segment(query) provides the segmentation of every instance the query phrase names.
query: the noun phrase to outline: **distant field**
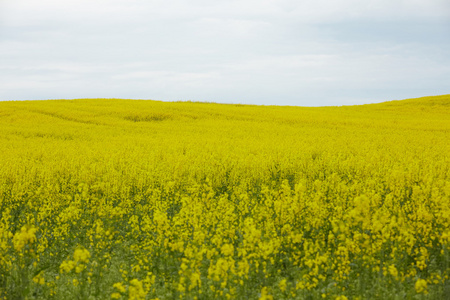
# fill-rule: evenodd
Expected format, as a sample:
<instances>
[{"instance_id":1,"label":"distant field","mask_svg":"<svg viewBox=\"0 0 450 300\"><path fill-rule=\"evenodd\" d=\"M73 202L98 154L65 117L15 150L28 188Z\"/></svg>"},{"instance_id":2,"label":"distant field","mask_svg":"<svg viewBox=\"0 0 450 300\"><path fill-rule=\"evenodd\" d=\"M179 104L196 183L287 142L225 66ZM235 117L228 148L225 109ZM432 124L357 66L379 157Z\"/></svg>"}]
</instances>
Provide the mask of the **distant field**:
<instances>
[{"instance_id":1,"label":"distant field","mask_svg":"<svg viewBox=\"0 0 450 300\"><path fill-rule=\"evenodd\" d=\"M112 99L0 102L0 299L347 299L450 299L450 95L445 95L368 105L318 108L235 105L181 102L176 103Z\"/></svg>"}]
</instances>

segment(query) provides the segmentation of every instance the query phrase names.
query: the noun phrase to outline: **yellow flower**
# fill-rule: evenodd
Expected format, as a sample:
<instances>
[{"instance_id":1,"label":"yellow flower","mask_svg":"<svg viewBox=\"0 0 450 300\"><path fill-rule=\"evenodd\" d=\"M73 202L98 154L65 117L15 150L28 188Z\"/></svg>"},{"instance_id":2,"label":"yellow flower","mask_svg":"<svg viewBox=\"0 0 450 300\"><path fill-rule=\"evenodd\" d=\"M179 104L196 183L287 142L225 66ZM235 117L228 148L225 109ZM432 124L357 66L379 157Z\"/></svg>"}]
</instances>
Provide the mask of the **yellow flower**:
<instances>
[{"instance_id":1,"label":"yellow flower","mask_svg":"<svg viewBox=\"0 0 450 300\"><path fill-rule=\"evenodd\" d=\"M189 286L189 290L191 290L196 287L201 285L201 278L200 273L196 272L193 272L190 277L190 280L191 282Z\"/></svg>"},{"instance_id":2,"label":"yellow flower","mask_svg":"<svg viewBox=\"0 0 450 300\"><path fill-rule=\"evenodd\" d=\"M63 261L60 266L60 272L63 273L69 273L76 265L77 264L73 261L69 260L70 261Z\"/></svg>"},{"instance_id":3,"label":"yellow flower","mask_svg":"<svg viewBox=\"0 0 450 300\"><path fill-rule=\"evenodd\" d=\"M223 255L227 256L231 256L234 252L234 247L230 244L225 244L221 247L221 251Z\"/></svg>"},{"instance_id":4,"label":"yellow flower","mask_svg":"<svg viewBox=\"0 0 450 300\"><path fill-rule=\"evenodd\" d=\"M340 296L339 296L335 299L338 300L348 300L348 298L346 296L342 295Z\"/></svg>"},{"instance_id":5,"label":"yellow flower","mask_svg":"<svg viewBox=\"0 0 450 300\"><path fill-rule=\"evenodd\" d=\"M113 287L117 289L119 292L123 293L127 290L126 289L122 283L120 282L113 284Z\"/></svg>"},{"instance_id":6,"label":"yellow flower","mask_svg":"<svg viewBox=\"0 0 450 300\"><path fill-rule=\"evenodd\" d=\"M121 295L118 293L112 293L111 296L112 299L117 299L121 298Z\"/></svg>"},{"instance_id":7,"label":"yellow flower","mask_svg":"<svg viewBox=\"0 0 450 300\"><path fill-rule=\"evenodd\" d=\"M13 241L14 247L17 251L21 251L25 246L25 245L34 243L36 241L36 237L35 234L37 230L35 227L27 225L26 225L21 228L20 232L17 232L14 236Z\"/></svg>"},{"instance_id":8,"label":"yellow flower","mask_svg":"<svg viewBox=\"0 0 450 300\"><path fill-rule=\"evenodd\" d=\"M415 289L417 293L422 293L427 294L427 284L426 280L422 279L418 279L415 284Z\"/></svg>"},{"instance_id":9,"label":"yellow flower","mask_svg":"<svg viewBox=\"0 0 450 300\"><path fill-rule=\"evenodd\" d=\"M287 279L284 279L279 282L279 287L282 292L285 292L287 285Z\"/></svg>"},{"instance_id":10,"label":"yellow flower","mask_svg":"<svg viewBox=\"0 0 450 300\"><path fill-rule=\"evenodd\" d=\"M390 265L388 268L389 273L394 277L397 278L398 274L398 271L394 265Z\"/></svg>"},{"instance_id":11,"label":"yellow flower","mask_svg":"<svg viewBox=\"0 0 450 300\"><path fill-rule=\"evenodd\" d=\"M267 287L263 287L261 291L261 294L259 299L264 300L273 300L273 296L269 294L268 289Z\"/></svg>"},{"instance_id":12,"label":"yellow flower","mask_svg":"<svg viewBox=\"0 0 450 300\"><path fill-rule=\"evenodd\" d=\"M45 284L45 280L41 271L39 274L34 277L33 276L33 281L38 284L43 285Z\"/></svg>"},{"instance_id":13,"label":"yellow flower","mask_svg":"<svg viewBox=\"0 0 450 300\"><path fill-rule=\"evenodd\" d=\"M81 264L80 264L76 266L75 271L77 273L81 273L86 267L85 265Z\"/></svg>"},{"instance_id":14,"label":"yellow flower","mask_svg":"<svg viewBox=\"0 0 450 300\"><path fill-rule=\"evenodd\" d=\"M81 262L86 263L89 261L90 255L89 251L87 249L83 248L80 248L76 249L73 256L76 263L77 262Z\"/></svg>"},{"instance_id":15,"label":"yellow flower","mask_svg":"<svg viewBox=\"0 0 450 300\"><path fill-rule=\"evenodd\" d=\"M146 294L143 288L143 283L137 279L134 279L130 281L129 292L129 299L132 300L140 300L145 299Z\"/></svg>"}]
</instances>

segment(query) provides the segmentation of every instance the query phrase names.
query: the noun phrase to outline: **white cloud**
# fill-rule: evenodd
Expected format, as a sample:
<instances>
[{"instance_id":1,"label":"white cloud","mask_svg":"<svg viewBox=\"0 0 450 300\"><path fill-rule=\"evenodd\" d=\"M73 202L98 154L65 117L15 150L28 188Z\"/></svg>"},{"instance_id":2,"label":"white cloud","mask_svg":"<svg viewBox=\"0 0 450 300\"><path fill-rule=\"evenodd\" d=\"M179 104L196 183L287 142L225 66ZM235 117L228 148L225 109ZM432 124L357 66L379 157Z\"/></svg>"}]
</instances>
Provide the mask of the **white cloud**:
<instances>
[{"instance_id":1,"label":"white cloud","mask_svg":"<svg viewBox=\"0 0 450 300\"><path fill-rule=\"evenodd\" d=\"M388 100L394 98L419 96L436 91L447 94L445 79L450 77L450 55L447 50L450 45L450 6L448 0L333 0L245 0L217 1L195 0L153 1L135 0L90 0L64 1L0 0L0 99L21 99L95 97L153 98L165 100L189 99L208 101L311 105L340 104L362 101Z\"/></svg>"},{"instance_id":2,"label":"white cloud","mask_svg":"<svg viewBox=\"0 0 450 300\"><path fill-rule=\"evenodd\" d=\"M295 19L300 22L330 22L346 20L389 19L415 19L423 17L448 18L450 14L450 3L446 0L332 0L240 0L218 1L188 0L155 0L151 1L143 0L68 0L64 1L56 0L21 0L7 1L3 0L4 17L8 23L20 26L42 22L54 21L59 22L110 22L114 23L129 22L143 22L156 19L161 20L180 20L205 18L218 19L272 19L276 18Z\"/></svg>"}]
</instances>

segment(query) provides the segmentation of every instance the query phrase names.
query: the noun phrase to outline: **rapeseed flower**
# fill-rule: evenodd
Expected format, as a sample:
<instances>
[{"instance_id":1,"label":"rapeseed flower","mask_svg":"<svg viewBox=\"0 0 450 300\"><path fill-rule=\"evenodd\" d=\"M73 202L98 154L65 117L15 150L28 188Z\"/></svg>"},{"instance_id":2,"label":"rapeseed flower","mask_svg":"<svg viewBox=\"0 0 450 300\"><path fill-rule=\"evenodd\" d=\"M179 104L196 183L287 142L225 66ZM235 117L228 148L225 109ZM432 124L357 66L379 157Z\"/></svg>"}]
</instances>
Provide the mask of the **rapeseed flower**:
<instances>
[{"instance_id":1,"label":"rapeseed flower","mask_svg":"<svg viewBox=\"0 0 450 300\"><path fill-rule=\"evenodd\" d=\"M415 284L415 289L417 293L422 293L427 294L427 281L423 279L418 279Z\"/></svg>"},{"instance_id":2,"label":"rapeseed flower","mask_svg":"<svg viewBox=\"0 0 450 300\"><path fill-rule=\"evenodd\" d=\"M14 235L13 242L15 250L20 251L27 245L29 245L33 244L36 240L36 235L37 228L27 225L21 228L21 230Z\"/></svg>"},{"instance_id":3,"label":"rapeseed flower","mask_svg":"<svg viewBox=\"0 0 450 300\"><path fill-rule=\"evenodd\" d=\"M133 279L130 281L129 290L129 299L132 300L140 300L145 299L146 293L143 287L143 283L137 279Z\"/></svg>"},{"instance_id":4,"label":"rapeseed flower","mask_svg":"<svg viewBox=\"0 0 450 300\"><path fill-rule=\"evenodd\" d=\"M73 256L76 263L87 263L89 262L90 254L88 250L84 248L77 248L74 252Z\"/></svg>"}]
</instances>

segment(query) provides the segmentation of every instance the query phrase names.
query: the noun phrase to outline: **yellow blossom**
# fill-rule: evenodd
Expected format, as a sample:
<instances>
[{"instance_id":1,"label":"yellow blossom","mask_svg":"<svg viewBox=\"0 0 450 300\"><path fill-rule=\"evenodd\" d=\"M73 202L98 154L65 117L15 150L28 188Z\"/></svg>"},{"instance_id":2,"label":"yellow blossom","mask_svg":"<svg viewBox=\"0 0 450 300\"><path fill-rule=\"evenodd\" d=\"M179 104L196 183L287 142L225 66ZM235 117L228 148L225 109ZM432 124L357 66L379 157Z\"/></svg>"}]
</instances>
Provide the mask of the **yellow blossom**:
<instances>
[{"instance_id":1,"label":"yellow blossom","mask_svg":"<svg viewBox=\"0 0 450 300\"><path fill-rule=\"evenodd\" d=\"M398 274L397 267L396 269L395 265L390 265L388 268L389 273L394 277L397 278Z\"/></svg>"},{"instance_id":2,"label":"yellow blossom","mask_svg":"<svg viewBox=\"0 0 450 300\"><path fill-rule=\"evenodd\" d=\"M87 263L89 261L90 255L89 251L87 249L83 248L78 248L74 251L74 255L73 255L75 262Z\"/></svg>"},{"instance_id":3,"label":"yellow blossom","mask_svg":"<svg viewBox=\"0 0 450 300\"><path fill-rule=\"evenodd\" d=\"M427 294L427 281L423 279L418 279L415 284L415 289L417 293L422 293Z\"/></svg>"},{"instance_id":4,"label":"yellow blossom","mask_svg":"<svg viewBox=\"0 0 450 300\"><path fill-rule=\"evenodd\" d=\"M285 292L287 285L287 279L284 279L279 282L279 287L282 292Z\"/></svg>"},{"instance_id":5,"label":"yellow blossom","mask_svg":"<svg viewBox=\"0 0 450 300\"><path fill-rule=\"evenodd\" d=\"M259 299L262 300L273 300L273 296L269 294L268 288L267 287L263 287L261 290L261 293Z\"/></svg>"},{"instance_id":6,"label":"yellow blossom","mask_svg":"<svg viewBox=\"0 0 450 300\"><path fill-rule=\"evenodd\" d=\"M45 280L43 276L43 274L41 271L39 274L34 277L33 276L33 281L38 284L43 285L45 284Z\"/></svg>"},{"instance_id":7,"label":"yellow blossom","mask_svg":"<svg viewBox=\"0 0 450 300\"><path fill-rule=\"evenodd\" d=\"M129 299L132 300L140 300L145 299L146 293L143 287L143 283L137 279L134 279L130 281L129 292Z\"/></svg>"},{"instance_id":8,"label":"yellow blossom","mask_svg":"<svg viewBox=\"0 0 450 300\"><path fill-rule=\"evenodd\" d=\"M221 251L223 255L227 256L231 256L234 252L234 247L230 244L225 244L221 247Z\"/></svg>"},{"instance_id":9,"label":"yellow blossom","mask_svg":"<svg viewBox=\"0 0 450 300\"><path fill-rule=\"evenodd\" d=\"M124 285L120 282L113 284L113 287L117 289L119 292L124 293L125 293L126 289Z\"/></svg>"},{"instance_id":10,"label":"yellow blossom","mask_svg":"<svg viewBox=\"0 0 450 300\"><path fill-rule=\"evenodd\" d=\"M14 247L17 251L21 251L25 246L25 245L34 243L36 240L36 236L35 234L37 230L35 227L26 225L22 227L20 231L15 234L13 239Z\"/></svg>"},{"instance_id":11,"label":"yellow blossom","mask_svg":"<svg viewBox=\"0 0 450 300\"><path fill-rule=\"evenodd\" d=\"M73 269L75 268L76 264L74 261L68 260L70 261L63 261L60 266L60 272L63 273L68 273Z\"/></svg>"}]
</instances>

